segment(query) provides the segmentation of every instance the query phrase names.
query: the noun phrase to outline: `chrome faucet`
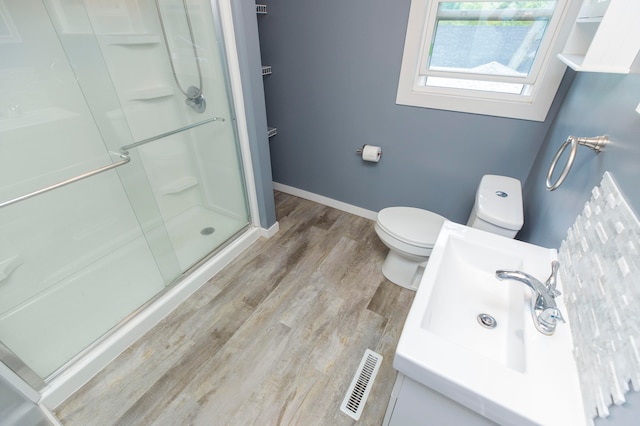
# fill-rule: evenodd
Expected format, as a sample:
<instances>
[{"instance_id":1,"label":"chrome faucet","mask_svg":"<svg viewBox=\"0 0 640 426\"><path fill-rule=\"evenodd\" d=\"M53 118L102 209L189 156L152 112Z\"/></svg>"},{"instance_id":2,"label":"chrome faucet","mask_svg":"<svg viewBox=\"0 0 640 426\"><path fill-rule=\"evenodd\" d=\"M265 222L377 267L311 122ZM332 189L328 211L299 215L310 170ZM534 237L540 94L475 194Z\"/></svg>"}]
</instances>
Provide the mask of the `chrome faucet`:
<instances>
[{"instance_id":1,"label":"chrome faucet","mask_svg":"<svg viewBox=\"0 0 640 426\"><path fill-rule=\"evenodd\" d=\"M556 326L559 321L565 322L560 311L555 302L555 298L561 294L556 288L557 282L557 274L560 262L552 261L552 273L544 284L534 277L524 272L515 270L496 270L496 278L500 280L515 280L523 283L529 287L535 292L536 296L532 301L532 319L537 330L543 334L548 335L552 335L555 331Z\"/></svg>"}]
</instances>

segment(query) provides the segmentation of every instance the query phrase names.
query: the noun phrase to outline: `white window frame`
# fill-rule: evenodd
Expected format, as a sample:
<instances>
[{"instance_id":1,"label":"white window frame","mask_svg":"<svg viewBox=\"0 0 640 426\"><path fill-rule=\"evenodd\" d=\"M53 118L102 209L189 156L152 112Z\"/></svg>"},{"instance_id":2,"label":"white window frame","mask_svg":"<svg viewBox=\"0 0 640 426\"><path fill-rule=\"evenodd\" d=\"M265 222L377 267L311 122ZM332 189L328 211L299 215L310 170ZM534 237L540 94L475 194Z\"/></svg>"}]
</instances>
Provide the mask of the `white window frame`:
<instances>
[{"instance_id":1,"label":"white window frame","mask_svg":"<svg viewBox=\"0 0 640 426\"><path fill-rule=\"evenodd\" d=\"M557 57L566 41L581 4L581 0L559 0L539 48L536 60L527 79L464 73L469 79L501 82L516 82L528 84L527 90L522 94L514 94L486 91L429 86L425 85L426 53L432 38L439 4L454 1L491 1L489 0L412 0L410 11L396 101L396 104L537 121L544 121L564 74L566 67ZM429 76L464 78L464 74L454 72L430 71Z\"/></svg>"}]
</instances>

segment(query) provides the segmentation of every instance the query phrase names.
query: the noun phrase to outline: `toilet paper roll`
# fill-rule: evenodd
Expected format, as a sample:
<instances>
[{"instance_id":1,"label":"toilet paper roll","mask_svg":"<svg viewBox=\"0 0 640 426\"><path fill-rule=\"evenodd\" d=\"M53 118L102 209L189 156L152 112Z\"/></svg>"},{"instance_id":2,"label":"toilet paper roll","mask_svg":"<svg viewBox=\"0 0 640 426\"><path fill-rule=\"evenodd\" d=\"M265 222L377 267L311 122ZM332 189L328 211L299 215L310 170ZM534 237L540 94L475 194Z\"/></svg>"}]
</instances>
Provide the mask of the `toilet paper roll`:
<instances>
[{"instance_id":1,"label":"toilet paper roll","mask_svg":"<svg viewBox=\"0 0 640 426\"><path fill-rule=\"evenodd\" d=\"M375 162L379 162L381 155L381 147L377 146L368 145L364 145L362 151L362 159L365 161Z\"/></svg>"}]
</instances>

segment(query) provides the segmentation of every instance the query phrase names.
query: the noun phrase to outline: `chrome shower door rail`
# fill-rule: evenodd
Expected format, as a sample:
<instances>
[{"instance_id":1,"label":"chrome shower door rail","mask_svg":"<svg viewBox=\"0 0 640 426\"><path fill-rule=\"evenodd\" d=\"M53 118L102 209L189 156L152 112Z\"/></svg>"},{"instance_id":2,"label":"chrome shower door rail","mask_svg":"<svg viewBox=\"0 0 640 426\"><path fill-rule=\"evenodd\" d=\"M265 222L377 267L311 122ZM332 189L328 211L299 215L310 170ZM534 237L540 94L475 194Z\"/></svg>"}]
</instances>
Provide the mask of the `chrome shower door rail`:
<instances>
[{"instance_id":1,"label":"chrome shower door rail","mask_svg":"<svg viewBox=\"0 0 640 426\"><path fill-rule=\"evenodd\" d=\"M117 162L86 172L82 174L40 189L4 202L0 203L0 208L8 206L33 197L73 183L107 171L129 163L131 159L129 155L124 153L114 153L122 159Z\"/></svg>"},{"instance_id":2,"label":"chrome shower door rail","mask_svg":"<svg viewBox=\"0 0 640 426\"><path fill-rule=\"evenodd\" d=\"M223 122L227 120L223 117L212 117L212 118L195 123L182 127L166 132L162 134L158 135L126 145L120 148L120 152L124 154L128 154L128 151L134 148L171 136L182 132L186 130L190 130L200 126L205 125L209 123L218 121Z\"/></svg>"}]
</instances>

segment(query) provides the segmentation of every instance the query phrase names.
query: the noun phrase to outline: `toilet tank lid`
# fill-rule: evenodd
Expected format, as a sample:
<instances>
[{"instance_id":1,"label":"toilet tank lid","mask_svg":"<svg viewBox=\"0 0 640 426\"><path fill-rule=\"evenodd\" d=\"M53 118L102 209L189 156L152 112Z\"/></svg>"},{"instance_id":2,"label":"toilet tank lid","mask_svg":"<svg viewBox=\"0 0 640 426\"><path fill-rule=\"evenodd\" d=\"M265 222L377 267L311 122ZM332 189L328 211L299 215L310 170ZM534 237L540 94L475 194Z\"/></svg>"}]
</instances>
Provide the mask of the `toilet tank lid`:
<instances>
[{"instance_id":1,"label":"toilet tank lid","mask_svg":"<svg viewBox=\"0 0 640 426\"><path fill-rule=\"evenodd\" d=\"M500 227L512 230L520 230L524 224L521 184L519 180L514 178L504 176L492 175L486 175L481 179L476 196L476 213L479 218Z\"/></svg>"}]
</instances>

